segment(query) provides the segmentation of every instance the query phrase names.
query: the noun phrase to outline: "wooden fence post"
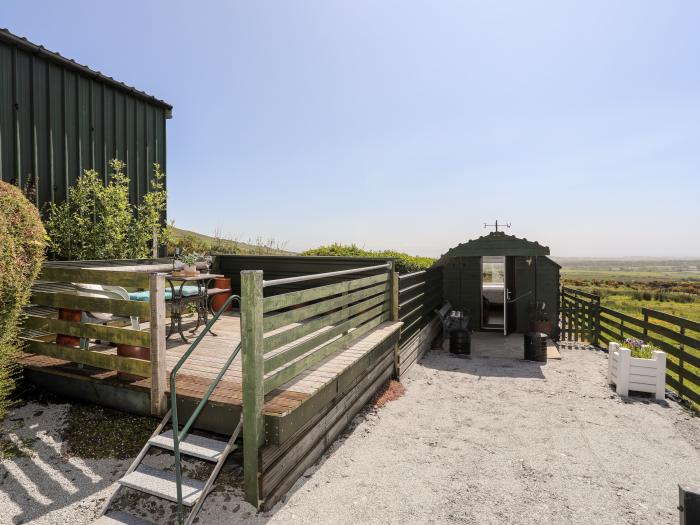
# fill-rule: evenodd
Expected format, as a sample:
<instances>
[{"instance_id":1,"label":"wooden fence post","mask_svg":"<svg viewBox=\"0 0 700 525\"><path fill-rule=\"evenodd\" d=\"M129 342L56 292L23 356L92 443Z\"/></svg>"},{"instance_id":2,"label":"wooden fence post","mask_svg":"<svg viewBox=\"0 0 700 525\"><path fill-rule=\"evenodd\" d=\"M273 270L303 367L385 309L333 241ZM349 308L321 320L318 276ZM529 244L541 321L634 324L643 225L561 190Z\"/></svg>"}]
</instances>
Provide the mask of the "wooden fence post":
<instances>
[{"instance_id":1,"label":"wooden fence post","mask_svg":"<svg viewBox=\"0 0 700 525\"><path fill-rule=\"evenodd\" d=\"M685 347L684 343L679 343L678 365L679 369L678 378L679 388L678 394L683 398L685 393L684 376L685 375L684 370L685 358L684 360ZM683 336L685 335L685 326L680 326L680 335Z\"/></svg>"},{"instance_id":2,"label":"wooden fence post","mask_svg":"<svg viewBox=\"0 0 700 525\"><path fill-rule=\"evenodd\" d=\"M389 271L389 275L391 280L390 284L391 294L391 320L394 322L398 322L400 317L399 308L399 289L400 283L398 274L395 270L395 264L392 260ZM397 343L394 348L394 375L396 379L400 379L400 343Z\"/></svg>"},{"instance_id":3,"label":"wooden fence post","mask_svg":"<svg viewBox=\"0 0 700 525\"><path fill-rule=\"evenodd\" d=\"M241 326L242 348L243 431L244 484L246 500L256 508L260 507L259 460L259 450L265 439L263 408L264 404L263 324L263 272L259 270L241 271Z\"/></svg>"},{"instance_id":4,"label":"wooden fence post","mask_svg":"<svg viewBox=\"0 0 700 525\"><path fill-rule=\"evenodd\" d=\"M167 381L167 372L165 326L166 321L165 312L165 278L163 273L153 273L149 277L150 323L150 350L151 372L151 415L163 416L167 409L166 385Z\"/></svg>"}]
</instances>

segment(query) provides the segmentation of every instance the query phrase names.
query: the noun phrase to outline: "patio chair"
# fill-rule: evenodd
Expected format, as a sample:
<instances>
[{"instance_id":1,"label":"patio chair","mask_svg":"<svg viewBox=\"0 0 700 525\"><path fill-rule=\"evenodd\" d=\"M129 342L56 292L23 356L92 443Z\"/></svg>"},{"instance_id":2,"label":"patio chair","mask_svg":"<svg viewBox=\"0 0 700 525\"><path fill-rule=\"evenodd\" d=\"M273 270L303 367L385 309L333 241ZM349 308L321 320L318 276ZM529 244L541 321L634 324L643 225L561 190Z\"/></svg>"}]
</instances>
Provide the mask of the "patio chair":
<instances>
[{"instance_id":1,"label":"patio chair","mask_svg":"<svg viewBox=\"0 0 700 525\"><path fill-rule=\"evenodd\" d=\"M114 299L129 300L129 294L126 289L118 286L99 285L79 283L71 283L75 291L76 295L81 296ZM93 312L83 311L81 321L96 324L104 324L118 320L126 320L127 317L101 312ZM139 318L131 315L130 320L133 329L139 329ZM81 338L80 347L84 349L88 349L89 341L87 338Z\"/></svg>"}]
</instances>

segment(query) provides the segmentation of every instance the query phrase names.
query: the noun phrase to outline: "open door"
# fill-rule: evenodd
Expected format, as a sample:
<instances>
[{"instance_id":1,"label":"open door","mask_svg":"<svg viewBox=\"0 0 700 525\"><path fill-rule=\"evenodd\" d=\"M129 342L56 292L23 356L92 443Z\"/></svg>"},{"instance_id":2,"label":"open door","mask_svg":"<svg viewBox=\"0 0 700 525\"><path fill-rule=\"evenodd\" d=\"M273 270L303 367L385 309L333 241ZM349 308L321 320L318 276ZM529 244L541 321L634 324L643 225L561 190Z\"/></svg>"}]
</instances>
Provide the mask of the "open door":
<instances>
[{"instance_id":1,"label":"open door","mask_svg":"<svg viewBox=\"0 0 700 525\"><path fill-rule=\"evenodd\" d=\"M505 259L505 284L503 292L504 296L503 301L503 312L504 318L503 329L504 335L514 332L516 325L516 309L514 299L516 298L515 281L515 257L508 255Z\"/></svg>"}]
</instances>

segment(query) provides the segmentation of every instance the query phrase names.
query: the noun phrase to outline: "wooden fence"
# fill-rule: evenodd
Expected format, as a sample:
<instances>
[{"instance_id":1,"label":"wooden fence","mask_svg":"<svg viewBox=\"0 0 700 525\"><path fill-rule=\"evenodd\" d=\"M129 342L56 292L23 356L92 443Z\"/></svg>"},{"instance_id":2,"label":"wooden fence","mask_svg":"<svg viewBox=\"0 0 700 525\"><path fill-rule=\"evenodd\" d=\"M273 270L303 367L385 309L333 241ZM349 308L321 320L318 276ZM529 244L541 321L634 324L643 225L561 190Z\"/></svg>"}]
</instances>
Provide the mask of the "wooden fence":
<instances>
[{"instance_id":1,"label":"wooden fence","mask_svg":"<svg viewBox=\"0 0 700 525\"><path fill-rule=\"evenodd\" d=\"M89 366L151 378L151 410L153 414L162 414L166 410L165 309L164 274L120 270L67 267L57 267L47 264L43 268L40 276L32 291L31 304L24 322L24 351ZM118 286L124 288L149 290L151 300L147 302L76 294L75 283L94 285ZM78 321L57 319L57 312L60 308L84 312L97 312L123 318L124 322L103 323L84 316ZM92 340L149 348L150 360L120 356L104 346L91 344ZM57 333L78 338L86 342L81 348L57 343ZM130 317L138 318L139 323L149 321L147 328L137 329L127 324Z\"/></svg>"},{"instance_id":2,"label":"wooden fence","mask_svg":"<svg viewBox=\"0 0 700 525\"><path fill-rule=\"evenodd\" d=\"M403 324L401 329L400 348L396 364L397 374L401 377L422 355L441 328L441 322L434 311L441 307L443 302L443 280L442 266L398 276L399 304L398 318Z\"/></svg>"},{"instance_id":3,"label":"wooden fence","mask_svg":"<svg viewBox=\"0 0 700 525\"><path fill-rule=\"evenodd\" d=\"M651 309L640 308L640 317L632 316L601 305L599 296L586 292L569 288L561 288L561 339L571 341L585 341L595 344L606 345L610 342L622 342L627 338L636 338L652 344L667 353L666 368L666 385L682 397L700 407L700 323Z\"/></svg>"},{"instance_id":4,"label":"wooden fence","mask_svg":"<svg viewBox=\"0 0 700 525\"><path fill-rule=\"evenodd\" d=\"M348 346L383 322L396 319L398 314L396 280L390 264L383 264L384 270L381 274L275 295L263 297L263 288L279 285L288 285L291 279L280 279L276 281L263 281L263 272L259 270L241 271L241 314L243 393L244 471L247 500L257 506L260 500L258 475L259 469L259 449L264 440L263 413L264 395L295 377L335 352ZM307 276L295 280L307 280ZM367 268L376 271L378 267Z\"/></svg>"}]
</instances>

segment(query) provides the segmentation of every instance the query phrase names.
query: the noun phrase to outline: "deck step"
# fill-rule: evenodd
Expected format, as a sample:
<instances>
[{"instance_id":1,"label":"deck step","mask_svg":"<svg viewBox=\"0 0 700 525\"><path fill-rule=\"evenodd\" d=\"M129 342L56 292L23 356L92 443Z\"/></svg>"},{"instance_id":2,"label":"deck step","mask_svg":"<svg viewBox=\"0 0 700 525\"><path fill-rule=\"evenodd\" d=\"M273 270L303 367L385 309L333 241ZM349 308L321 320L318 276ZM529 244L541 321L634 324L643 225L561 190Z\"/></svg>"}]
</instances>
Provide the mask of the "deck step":
<instances>
[{"instance_id":1,"label":"deck step","mask_svg":"<svg viewBox=\"0 0 700 525\"><path fill-rule=\"evenodd\" d=\"M180 452L197 458L216 463L222 456L227 444L226 442L190 434L184 440L180 442ZM173 433L171 429L149 440L149 444L168 450L174 450Z\"/></svg>"},{"instance_id":2,"label":"deck step","mask_svg":"<svg viewBox=\"0 0 700 525\"><path fill-rule=\"evenodd\" d=\"M119 511L114 511L100 517L93 523L96 525L155 525L154 523L133 515Z\"/></svg>"},{"instance_id":3,"label":"deck step","mask_svg":"<svg viewBox=\"0 0 700 525\"><path fill-rule=\"evenodd\" d=\"M121 485L144 492L169 500L173 502L177 502L176 482L174 473L160 470L142 465L135 470L118 481ZM202 493L205 483L184 477L182 479L182 493L183 503L188 506L194 505Z\"/></svg>"}]
</instances>

